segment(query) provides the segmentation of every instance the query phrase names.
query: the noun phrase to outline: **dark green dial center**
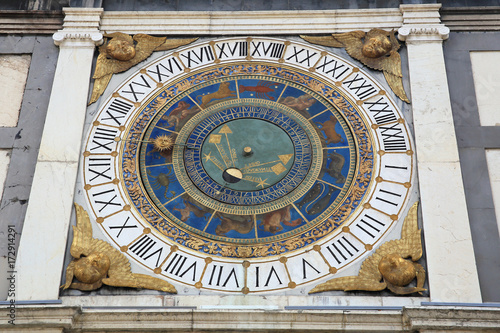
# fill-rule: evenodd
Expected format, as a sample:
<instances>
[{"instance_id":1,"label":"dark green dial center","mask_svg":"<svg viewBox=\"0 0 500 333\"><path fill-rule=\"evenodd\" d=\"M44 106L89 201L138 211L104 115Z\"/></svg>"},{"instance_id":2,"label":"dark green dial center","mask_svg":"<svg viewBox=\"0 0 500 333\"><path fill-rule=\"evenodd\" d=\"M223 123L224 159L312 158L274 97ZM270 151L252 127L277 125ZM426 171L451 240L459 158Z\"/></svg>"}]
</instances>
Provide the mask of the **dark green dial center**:
<instances>
[{"instance_id":1,"label":"dark green dial center","mask_svg":"<svg viewBox=\"0 0 500 333\"><path fill-rule=\"evenodd\" d=\"M254 191L266 188L278 182L286 176L294 161L294 146L290 137L282 128L265 120L246 118L229 121L220 125L213 130L205 140L202 146L201 153L203 167L208 175L217 183L231 189L241 191Z\"/></svg>"}]
</instances>

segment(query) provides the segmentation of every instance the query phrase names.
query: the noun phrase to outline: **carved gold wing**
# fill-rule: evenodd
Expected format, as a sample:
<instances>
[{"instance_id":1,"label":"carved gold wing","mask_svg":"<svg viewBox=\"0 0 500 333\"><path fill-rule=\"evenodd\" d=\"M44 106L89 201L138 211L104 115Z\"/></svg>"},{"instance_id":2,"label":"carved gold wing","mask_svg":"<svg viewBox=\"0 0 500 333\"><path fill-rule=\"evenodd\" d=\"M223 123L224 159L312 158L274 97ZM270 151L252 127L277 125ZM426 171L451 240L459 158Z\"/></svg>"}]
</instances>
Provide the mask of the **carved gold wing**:
<instances>
[{"instance_id":1,"label":"carved gold wing","mask_svg":"<svg viewBox=\"0 0 500 333\"><path fill-rule=\"evenodd\" d=\"M136 42L135 49L136 53L133 59L122 61L108 57L106 50L106 42L99 49L100 53L98 57L93 77L94 83L92 94L89 103L89 105L97 101L104 91L109 83L113 74L119 73L125 71L149 57L153 51L160 51L173 49L193 42L199 38L179 39L167 39L167 37L155 37L144 34L137 34L132 37L123 33L112 33L104 36L110 38L116 38L124 40L128 42L132 45Z\"/></svg>"},{"instance_id":2,"label":"carved gold wing","mask_svg":"<svg viewBox=\"0 0 500 333\"><path fill-rule=\"evenodd\" d=\"M92 237L92 226L88 214L82 207L75 203L77 222L73 228L74 232L74 236L70 251L71 255L78 260L82 255L87 256L94 252L103 253L110 259L110 267L107 273L108 277L103 279L102 283L113 286L154 289L176 294L176 287L165 281L148 275L132 273L129 262L125 255L103 240L99 240ZM63 287L66 289L70 286L73 279L73 274L74 260L68 266L66 273L66 281Z\"/></svg>"},{"instance_id":3,"label":"carved gold wing","mask_svg":"<svg viewBox=\"0 0 500 333\"><path fill-rule=\"evenodd\" d=\"M333 35L323 36L312 36L300 35L301 38L313 44L321 45L331 47L344 47L343 43L335 39Z\"/></svg>"},{"instance_id":4,"label":"carved gold wing","mask_svg":"<svg viewBox=\"0 0 500 333\"><path fill-rule=\"evenodd\" d=\"M346 33L336 34L329 36L307 36L301 35L300 37L309 42L315 44L332 47L344 47L349 55L355 59L361 62L368 67L377 70L383 71L390 88L401 100L410 103L403 86L401 66L401 59L398 52L400 45L396 38L393 31L388 32L380 29L372 29L367 33L358 30ZM362 52L364 38L366 40L378 35L383 35L389 38L392 46L391 51L386 55L374 58L366 57Z\"/></svg>"},{"instance_id":5,"label":"carved gold wing","mask_svg":"<svg viewBox=\"0 0 500 333\"><path fill-rule=\"evenodd\" d=\"M345 277L335 278L314 287L309 293L315 293L324 291L339 290L349 291L354 290L379 291L384 289L388 286L382 279L382 275L379 270L378 265L383 257L390 254L398 254L404 258L412 257L413 262L417 260L422 256L421 231L418 227L417 215L418 205L418 201L410 209L404 221L401 234L401 239L387 242L381 245L374 254L367 258L362 264L358 275ZM417 286L418 290L423 290L422 286L425 279L425 272L421 265L416 264L419 268L417 271L419 284ZM407 293L418 291L411 287ZM402 288L401 293L406 289Z\"/></svg>"},{"instance_id":6,"label":"carved gold wing","mask_svg":"<svg viewBox=\"0 0 500 333\"><path fill-rule=\"evenodd\" d=\"M357 276L351 276L336 278L332 279L313 288L309 293L314 293L326 291L337 290L349 291L354 290L380 291L385 289L387 286L385 282L381 282L382 276L378 269L378 264L381 257L376 253L366 259L363 263Z\"/></svg>"},{"instance_id":7,"label":"carved gold wing","mask_svg":"<svg viewBox=\"0 0 500 333\"><path fill-rule=\"evenodd\" d=\"M399 254L404 258L412 257L412 261L416 261L420 259L423 252L421 240L421 229L418 229L418 202L416 202L410 209L404 221L401 234L401 241L403 244L399 246L401 251Z\"/></svg>"},{"instance_id":8,"label":"carved gold wing","mask_svg":"<svg viewBox=\"0 0 500 333\"><path fill-rule=\"evenodd\" d=\"M188 38L186 39L167 39L164 43L157 47L156 47L154 51L163 51L177 48L178 47L189 44L199 39L197 38Z\"/></svg>"},{"instance_id":9,"label":"carved gold wing","mask_svg":"<svg viewBox=\"0 0 500 333\"><path fill-rule=\"evenodd\" d=\"M97 243L100 241L93 239L92 228L88 214L81 206L75 203L76 219L76 226L73 226L73 230L74 234L72 244L70 249L70 253L74 259L79 259L83 255L87 256L92 253L94 249L99 247Z\"/></svg>"}]
</instances>

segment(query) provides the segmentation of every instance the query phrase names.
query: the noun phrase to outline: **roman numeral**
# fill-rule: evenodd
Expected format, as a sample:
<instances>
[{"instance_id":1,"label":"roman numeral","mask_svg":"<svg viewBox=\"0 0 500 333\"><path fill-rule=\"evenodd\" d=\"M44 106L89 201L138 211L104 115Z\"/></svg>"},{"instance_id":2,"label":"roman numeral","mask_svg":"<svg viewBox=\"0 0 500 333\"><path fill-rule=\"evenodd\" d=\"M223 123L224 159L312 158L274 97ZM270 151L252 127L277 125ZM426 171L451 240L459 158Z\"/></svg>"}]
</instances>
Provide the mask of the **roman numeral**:
<instances>
[{"instance_id":1,"label":"roman numeral","mask_svg":"<svg viewBox=\"0 0 500 333\"><path fill-rule=\"evenodd\" d=\"M385 224L367 214L356 224L357 227L363 231L368 235L373 238L376 237L371 233L375 231L378 233L380 232L380 228L377 224L383 227Z\"/></svg>"},{"instance_id":2,"label":"roman numeral","mask_svg":"<svg viewBox=\"0 0 500 333\"><path fill-rule=\"evenodd\" d=\"M327 61L328 59L327 57L323 57L323 62L320 66L316 67L316 70L321 70L322 73L327 74L327 75L331 73L331 77L337 80L337 79L345 73L349 68L344 64L340 63L336 60L332 58L331 60ZM326 65L329 65L332 64L332 66L330 66L328 70ZM337 70L339 70L339 74L335 76L337 72Z\"/></svg>"},{"instance_id":3,"label":"roman numeral","mask_svg":"<svg viewBox=\"0 0 500 333\"><path fill-rule=\"evenodd\" d=\"M384 165L385 168L399 169L406 170L409 168L405 166L405 167L400 166L388 165Z\"/></svg>"},{"instance_id":4,"label":"roman numeral","mask_svg":"<svg viewBox=\"0 0 500 333\"><path fill-rule=\"evenodd\" d=\"M156 262L156 266L158 266L160 261L161 255L163 250L162 246L155 251L148 255L148 252L158 243L147 235L145 235L135 243L129 248L130 251L145 261L146 260L155 255L157 255Z\"/></svg>"},{"instance_id":5,"label":"roman numeral","mask_svg":"<svg viewBox=\"0 0 500 333\"><path fill-rule=\"evenodd\" d=\"M380 102L385 99L381 96L377 101L373 102L364 102L368 107L369 111L373 113L373 117L378 125L390 122L396 121L397 119L394 110L389 109L389 104L386 102Z\"/></svg>"},{"instance_id":6,"label":"roman numeral","mask_svg":"<svg viewBox=\"0 0 500 333\"><path fill-rule=\"evenodd\" d=\"M247 56L248 54L248 42L244 41L239 41L241 42L235 42L232 48L231 49L230 43L226 43L216 44L217 47L219 51L218 58L220 59L225 58L229 58L228 52L231 56Z\"/></svg>"},{"instance_id":7,"label":"roman numeral","mask_svg":"<svg viewBox=\"0 0 500 333\"><path fill-rule=\"evenodd\" d=\"M151 88L151 86L144 76L145 75L140 75L139 77L141 78L143 82L131 82L128 86L130 90L130 91L123 90L122 93L132 94L136 102L139 100L137 96L140 95L144 95L145 93L146 92L136 91L133 85L146 88Z\"/></svg>"},{"instance_id":8,"label":"roman numeral","mask_svg":"<svg viewBox=\"0 0 500 333\"><path fill-rule=\"evenodd\" d=\"M185 54L181 54L187 61L187 67L190 68L192 67L192 64L197 65L204 62L205 57L207 62L208 61L212 61L215 59L214 56L212 49L210 46L204 46L199 49L197 54L194 50L190 50Z\"/></svg>"},{"instance_id":9,"label":"roman numeral","mask_svg":"<svg viewBox=\"0 0 500 333\"><path fill-rule=\"evenodd\" d=\"M402 130L399 123L397 123L390 126L380 126L381 133L385 151L406 151L407 148L404 136L402 134Z\"/></svg>"},{"instance_id":10,"label":"roman numeral","mask_svg":"<svg viewBox=\"0 0 500 333\"><path fill-rule=\"evenodd\" d=\"M220 265L213 265L213 266L208 284L210 285L221 286L221 282L223 282L221 287L226 287L226 286L232 277L233 278L237 288L239 288L239 285L234 266L232 269L225 279L223 279L224 275L223 273L224 271L224 266Z\"/></svg>"},{"instance_id":11,"label":"roman numeral","mask_svg":"<svg viewBox=\"0 0 500 333\"><path fill-rule=\"evenodd\" d=\"M105 200L107 199L99 200L95 200L95 203L101 204L103 206L99 209L99 213L100 212L109 205L114 206L121 206L121 203L117 202L114 202L114 201L117 197L116 193L110 200L106 201ZM103 191L98 193L93 194L93 197L97 197L103 195L105 195L109 193L114 193L114 189L110 189L112 190Z\"/></svg>"},{"instance_id":12,"label":"roman numeral","mask_svg":"<svg viewBox=\"0 0 500 333\"><path fill-rule=\"evenodd\" d=\"M321 272L313 266L307 261L303 258L302 259L303 277L303 279L306 279L307 277L307 266L311 268L319 274Z\"/></svg>"},{"instance_id":13,"label":"roman numeral","mask_svg":"<svg viewBox=\"0 0 500 333\"><path fill-rule=\"evenodd\" d=\"M354 256L355 252L356 253L360 251L348 240L343 236L339 239L335 240L332 244L327 246L326 248L338 264L340 264L345 261Z\"/></svg>"},{"instance_id":14,"label":"roman numeral","mask_svg":"<svg viewBox=\"0 0 500 333\"><path fill-rule=\"evenodd\" d=\"M104 118L102 118L103 122L105 120L112 120L117 124L115 125L121 126L122 122L118 119L126 118L125 117L129 111L133 108L133 105L129 103L116 99L115 98L106 111L105 114L106 114L110 117Z\"/></svg>"},{"instance_id":15,"label":"roman numeral","mask_svg":"<svg viewBox=\"0 0 500 333\"><path fill-rule=\"evenodd\" d=\"M127 225L128 221L129 221L130 217L129 218L128 216L123 225L111 226L108 228L113 229L120 229L116 237L117 238L119 238L120 235L124 228L125 229L137 228L137 225Z\"/></svg>"},{"instance_id":16,"label":"roman numeral","mask_svg":"<svg viewBox=\"0 0 500 333\"><path fill-rule=\"evenodd\" d=\"M352 91L354 91L354 92L359 99L364 99L366 98L373 93L376 93L376 89L369 83L367 83L367 80L363 78L360 74L356 74L356 76L352 79L343 83L345 85ZM358 85L354 85L355 82Z\"/></svg>"},{"instance_id":17,"label":"roman numeral","mask_svg":"<svg viewBox=\"0 0 500 333\"><path fill-rule=\"evenodd\" d=\"M401 194L397 194L397 193L381 189L380 189L379 193L384 193L386 198L381 197L377 196L376 199L377 200L384 202L391 205L396 206L399 204L389 200L394 199L394 197L398 198L401 197Z\"/></svg>"},{"instance_id":18,"label":"roman numeral","mask_svg":"<svg viewBox=\"0 0 500 333\"><path fill-rule=\"evenodd\" d=\"M192 279L193 283L196 279L196 275L197 261L193 261L193 263L187 267L185 266L187 259L187 257L177 253L176 253L169 262L167 266L164 271L168 273L176 276L182 279L188 272L192 271Z\"/></svg>"},{"instance_id":19,"label":"roman numeral","mask_svg":"<svg viewBox=\"0 0 500 333\"><path fill-rule=\"evenodd\" d=\"M112 148L108 147L115 142L114 140L118 132L116 129L101 128L97 127L94 136L92 137L92 141L95 145L91 148L90 147L90 151L93 151L101 148L108 152L112 151Z\"/></svg>"},{"instance_id":20,"label":"roman numeral","mask_svg":"<svg viewBox=\"0 0 500 333\"><path fill-rule=\"evenodd\" d=\"M262 57L263 55L266 56L273 58L281 58L283 54L285 46L283 43L274 43L258 42L256 45L253 41L252 44L254 48L254 49L251 55L252 56L257 55ZM261 53L262 50L262 55Z\"/></svg>"},{"instance_id":21,"label":"roman numeral","mask_svg":"<svg viewBox=\"0 0 500 333\"><path fill-rule=\"evenodd\" d=\"M316 52L315 52L311 54L309 50L304 48L297 51L297 50L296 46L293 46L294 52L291 56L286 59L287 61L293 58L295 58L295 62L302 64L303 63L306 61L307 61L307 66L310 67L311 65L309 59L318 53ZM304 51L307 53L302 55L303 56L302 61L301 59L300 61L298 56Z\"/></svg>"},{"instance_id":22,"label":"roman numeral","mask_svg":"<svg viewBox=\"0 0 500 333\"><path fill-rule=\"evenodd\" d=\"M96 175L88 181L91 182L93 181L97 178L101 177L108 181L112 179L110 175L106 174L111 170L111 157L91 157L93 158L89 158L88 171Z\"/></svg>"},{"instance_id":23,"label":"roman numeral","mask_svg":"<svg viewBox=\"0 0 500 333\"><path fill-rule=\"evenodd\" d=\"M272 266L266 281L265 286L266 287L268 286L272 276L274 275L281 286L282 282L279 276L274 268L274 266Z\"/></svg>"},{"instance_id":24,"label":"roman numeral","mask_svg":"<svg viewBox=\"0 0 500 333\"><path fill-rule=\"evenodd\" d=\"M279 276L274 267L275 266L271 266L271 268L267 277L265 285L266 288L274 275L276 281L281 285L282 283L282 281ZM256 266L256 271L255 269L256 276L255 283L255 287L259 288L260 278L260 267L258 266Z\"/></svg>"},{"instance_id":25,"label":"roman numeral","mask_svg":"<svg viewBox=\"0 0 500 333\"><path fill-rule=\"evenodd\" d=\"M182 71L182 68L176 59L176 58L172 57L162 63L159 63L154 66L155 70L148 69L147 72L151 73L156 75L158 79L158 82L163 82L163 77L169 78L170 76L174 74L174 64L176 67L176 72ZM171 74L167 74L167 73L167 72ZM168 61L168 66L167 64Z\"/></svg>"}]
</instances>

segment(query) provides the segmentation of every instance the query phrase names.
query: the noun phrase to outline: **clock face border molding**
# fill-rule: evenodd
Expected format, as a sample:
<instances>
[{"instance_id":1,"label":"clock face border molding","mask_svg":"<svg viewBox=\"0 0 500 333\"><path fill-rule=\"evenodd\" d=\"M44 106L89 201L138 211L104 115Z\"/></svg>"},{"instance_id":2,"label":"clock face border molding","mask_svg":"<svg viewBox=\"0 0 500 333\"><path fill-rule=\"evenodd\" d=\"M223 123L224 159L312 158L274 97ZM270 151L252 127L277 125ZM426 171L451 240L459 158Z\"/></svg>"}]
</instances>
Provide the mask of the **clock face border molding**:
<instances>
[{"instance_id":1,"label":"clock face border molding","mask_svg":"<svg viewBox=\"0 0 500 333\"><path fill-rule=\"evenodd\" d=\"M110 243L154 276L185 288L178 288L181 294L196 290L248 294L274 292L299 293L299 289L312 289L317 283L330 279L371 253L393 227L402 221L410 203L415 182L415 156L410 131L401 111L379 83L354 64L321 48L290 40L262 37L240 37L202 41L166 54L147 64L138 64L138 70L115 89L94 116L85 140L80 176L91 222L101 230Z\"/></svg>"}]
</instances>

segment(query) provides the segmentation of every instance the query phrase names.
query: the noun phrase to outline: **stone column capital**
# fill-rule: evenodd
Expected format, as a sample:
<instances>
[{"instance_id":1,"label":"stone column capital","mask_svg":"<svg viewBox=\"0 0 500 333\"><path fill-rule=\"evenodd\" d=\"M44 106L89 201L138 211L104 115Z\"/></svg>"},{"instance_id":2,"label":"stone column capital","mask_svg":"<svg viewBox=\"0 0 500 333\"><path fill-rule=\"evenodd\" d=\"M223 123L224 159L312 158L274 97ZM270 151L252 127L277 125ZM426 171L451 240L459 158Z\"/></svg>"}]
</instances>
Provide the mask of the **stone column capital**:
<instances>
[{"instance_id":1,"label":"stone column capital","mask_svg":"<svg viewBox=\"0 0 500 333\"><path fill-rule=\"evenodd\" d=\"M406 41L407 43L418 42L441 42L449 37L450 29L441 23L439 11L441 4L403 5L405 4L399 6L403 16L403 25L398 30L398 38L402 41Z\"/></svg>"},{"instance_id":2,"label":"stone column capital","mask_svg":"<svg viewBox=\"0 0 500 333\"><path fill-rule=\"evenodd\" d=\"M101 16L103 12L103 8L62 8L65 15L63 25L63 29L56 32L53 36L55 45L63 47L92 48L103 43L103 36L99 31Z\"/></svg>"}]
</instances>

